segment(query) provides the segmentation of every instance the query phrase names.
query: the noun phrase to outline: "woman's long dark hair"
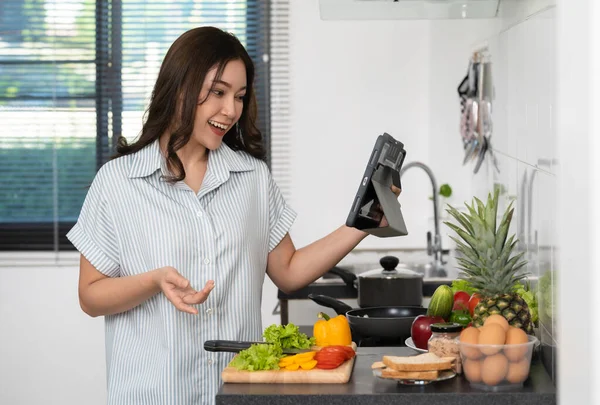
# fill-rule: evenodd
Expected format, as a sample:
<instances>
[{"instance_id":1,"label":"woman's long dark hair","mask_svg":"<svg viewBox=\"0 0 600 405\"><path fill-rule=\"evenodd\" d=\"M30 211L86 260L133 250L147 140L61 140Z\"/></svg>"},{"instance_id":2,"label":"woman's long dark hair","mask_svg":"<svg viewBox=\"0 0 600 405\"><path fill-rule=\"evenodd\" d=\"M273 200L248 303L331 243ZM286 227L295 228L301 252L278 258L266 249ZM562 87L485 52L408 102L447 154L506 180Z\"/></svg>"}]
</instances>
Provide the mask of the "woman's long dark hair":
<instances>
[{"instance_id":1,"label":"woman's long dark hair","mask_svg":"<svg viewBox=\"0 0 600 405\"><path fill-rule=\"evenodd\" d=\"M168 130L172 130L167 147L167 163L170 170L174 175L170 181L182 181L185 177L185 171L176 151L187 144L192 134L198 98L207 74L210 69L217 67L216 81L220 78L227 63L233 60L241 60L245 65L247 77L246 93L243 99L244 105L242 113L237 125L233 126L224 136L223 141L234 150L242 150L257 158L264 160L266 155L262 140L262 136L256 125L257 108L253 85L255 72L253 62L244 47L235 36L214 27L200 27L188 31L181 35L171 46L163 60L146 114L146 119L139 137L135 142L128 144L124 137L120 137L114 158L134 153L155 141Z\"/></svg>"}]
</instances>

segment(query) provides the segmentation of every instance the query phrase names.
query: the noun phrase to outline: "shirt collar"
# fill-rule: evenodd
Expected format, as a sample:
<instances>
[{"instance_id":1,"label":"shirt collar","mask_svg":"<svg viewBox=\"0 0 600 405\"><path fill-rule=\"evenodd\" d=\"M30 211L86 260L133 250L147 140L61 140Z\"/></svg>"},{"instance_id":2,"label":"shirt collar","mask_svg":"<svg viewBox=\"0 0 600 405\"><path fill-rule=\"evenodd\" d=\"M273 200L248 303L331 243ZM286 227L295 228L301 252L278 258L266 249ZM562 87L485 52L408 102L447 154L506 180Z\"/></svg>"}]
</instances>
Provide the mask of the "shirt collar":
<instances>
[{"instance_id":1,"label":"shirt collar","mask_svg":"<svg viewBox=\"0 0 600 405\"><path fill-rule=\"evenodd\" d=\"M245 154L234 151L226 144L222 143L220 147L213 151L210 150L208 168L210 170L214 170L217 178L227 178L230 172L241 172L255 170L249 159ZM162 175L167 175L168 171L165 158L160 151L159 140L157 140L143 148L138 152L132 155L132 164L129 173L129 178L135 178L146 177L161 169Z\"/></svg>"}]
</instances>

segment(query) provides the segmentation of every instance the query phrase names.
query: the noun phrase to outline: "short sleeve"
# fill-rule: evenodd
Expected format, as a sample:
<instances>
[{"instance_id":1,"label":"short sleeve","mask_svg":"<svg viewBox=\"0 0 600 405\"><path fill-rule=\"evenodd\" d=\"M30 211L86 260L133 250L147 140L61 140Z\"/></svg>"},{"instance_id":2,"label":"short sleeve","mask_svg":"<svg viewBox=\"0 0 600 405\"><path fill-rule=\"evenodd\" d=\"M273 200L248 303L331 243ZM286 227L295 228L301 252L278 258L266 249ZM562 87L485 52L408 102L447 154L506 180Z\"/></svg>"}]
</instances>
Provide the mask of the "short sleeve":
<instances>
[{"instance_id":1,"label":"short sleeve","mask_svg":"<svg viewBox=\"0 0 600 405\"><path fill-rule=\"evenodd\" d=\"M100 272L110 277L116 277L120 275L119 254L117 237L113 219L112 220L106 198L108 191L105 171L101 169L94 179L88 191L77 222L67 235L68 239L83 256Z\"/></svg>"},{"instance_id":2,"label":"short sleeve","mask_svg":"<svg viewBox=\"0 0 600 405\"><path fill-rule=\"evenodd\" d=\"M269 173L269 219L270 223L269 228L269 253L280 243L283 238L289 231L297 215L295 211L290 207L287 204L279 188L272 177L271 173Z\"/></svg>"}]
</instances>

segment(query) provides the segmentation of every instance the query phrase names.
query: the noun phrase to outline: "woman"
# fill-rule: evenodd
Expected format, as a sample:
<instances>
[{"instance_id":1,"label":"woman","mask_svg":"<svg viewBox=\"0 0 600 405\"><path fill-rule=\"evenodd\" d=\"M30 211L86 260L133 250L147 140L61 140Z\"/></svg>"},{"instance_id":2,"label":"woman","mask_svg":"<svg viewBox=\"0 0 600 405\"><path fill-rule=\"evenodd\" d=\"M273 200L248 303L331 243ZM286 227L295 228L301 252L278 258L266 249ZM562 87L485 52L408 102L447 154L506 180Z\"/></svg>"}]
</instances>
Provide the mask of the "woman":
<instances>
[{"instance_id":1,"label":"woman","mask_svg":"<svg viewBox=\"0 0 600 405\"><path fill-rule=\"evenodd\" d=\"M220 373L231 357L203 351L203 341L217 339L256 340L261 338L261 297L265 271L280 290L289 292L310 284L337 263L366 236L364 232L344 226L310 245L296 250L288 233L296 214L286 204L265 163L261 135L255 125L254 66L245 49L234 36L212 27L189 30L173 43L162 64L139 140L129 145L121 139L115 158L101 168L92 183L77 223L67 237L81 253L79 295L82 309L91 316L105 316L108 395L108 404L213 404L219 385Z\"/></svg>"}]
</instances>

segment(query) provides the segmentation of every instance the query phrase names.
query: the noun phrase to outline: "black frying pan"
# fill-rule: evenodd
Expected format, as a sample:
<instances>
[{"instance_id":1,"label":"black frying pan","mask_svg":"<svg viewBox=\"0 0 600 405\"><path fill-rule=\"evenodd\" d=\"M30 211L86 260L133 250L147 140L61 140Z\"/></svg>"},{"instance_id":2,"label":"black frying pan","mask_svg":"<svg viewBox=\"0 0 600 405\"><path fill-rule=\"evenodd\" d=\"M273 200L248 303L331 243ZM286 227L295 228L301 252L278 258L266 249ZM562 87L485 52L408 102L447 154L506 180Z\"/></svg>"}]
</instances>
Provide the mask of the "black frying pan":
<instances>
[{"instance_id":1,"label":"black frying pan","mask_svg":"<svg viewBox=\"0 0 600 405\"><path fill-rule=\"evenodd\" d=\"M328 296L312 294L307 296L316 303L325 307L335 310L337 314L346 316L351 329L354 335L358 335L362 337L385 338L392 338L405 339L411 336L411 327L414 320L417 316L426 314L427 308L412 306L398 306L374 307L358 309L354 309L343 302Z\"/></svg>"}]
</instances>

